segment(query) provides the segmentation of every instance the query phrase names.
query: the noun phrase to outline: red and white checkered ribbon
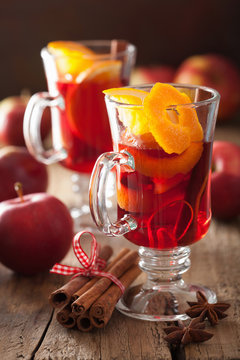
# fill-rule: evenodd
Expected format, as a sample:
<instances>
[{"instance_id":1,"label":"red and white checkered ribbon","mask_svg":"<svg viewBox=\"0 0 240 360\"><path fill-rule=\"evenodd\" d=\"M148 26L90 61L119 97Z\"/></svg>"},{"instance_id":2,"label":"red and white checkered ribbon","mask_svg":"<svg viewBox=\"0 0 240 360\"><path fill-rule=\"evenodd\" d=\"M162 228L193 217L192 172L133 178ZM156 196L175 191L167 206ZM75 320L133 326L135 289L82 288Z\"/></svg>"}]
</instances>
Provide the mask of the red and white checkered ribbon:
<instances>
[{"instance_id":1,"label":"red and white checkered ribbon","mask_svg":"<svg viewBox=\"0 0 240 360\"><path fill-rule=\"evenodd\" d=\"M123 285L119 280L119 279L112 274L101 270L106 266L106 261L98 256L98 252L99 248L95 236L91 232L83 231L78 233L74 236L72 245L74 252L82 267L64 265L62 264L56 263L50 271L50 272L63 275L71 275L75 274L73 278L80 275L88 277L99 276L105 277L109 279L117 285L120 289L123 294L126 288ZM91 248L91 254L90 259L87 255L82 248L80 244L81 236L86 233L90 234L92 239Z\"/></svg>"}]
</instances>

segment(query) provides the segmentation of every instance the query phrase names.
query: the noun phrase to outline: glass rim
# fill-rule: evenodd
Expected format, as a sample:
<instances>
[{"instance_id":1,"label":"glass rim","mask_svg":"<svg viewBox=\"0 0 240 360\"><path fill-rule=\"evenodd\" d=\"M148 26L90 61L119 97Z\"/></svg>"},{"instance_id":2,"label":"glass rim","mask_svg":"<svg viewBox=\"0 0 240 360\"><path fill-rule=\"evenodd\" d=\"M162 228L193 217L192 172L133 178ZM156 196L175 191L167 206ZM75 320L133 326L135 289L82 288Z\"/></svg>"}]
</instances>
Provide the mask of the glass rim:
<instances>
[{"instance_id":1,"label":"glass rim","mask_svg":"<svg viewBox=\"0 0 240 360\"><path fill-rule=\"evenodd\" d=\"M220 100L220 95L218 91L210 87L199 85L186 84L174 83L164 83L170 85L171 85L177 88L196 89L202 90L212 95L211 96L211 97L207 99L198 101L194 101L189 103L183 104L179 104L171 105L167 106L166 110L175 109L178 107L190 107L194 108L216 102ZM105 94L105 98L109 103L113 103L118 106L120 106L126 108L136 108L136 107L140 109L143 108L143 104L135 104L137 105L120 102L110 98L114 95ZM129 88L143 90L147 88L152 88L157 82L155 83L146 84L132 85L126 86L123 88Z\"/></svg>"},{"instance_id":2,"label":"glass rim","mask_svg":"<svg viewBox=\"0 0 240 360\"><path fill-rule=\"evenodd\" d=\"M136 51L136 46L128 41L123 39L113 39L111 40L62 40L62 41L71 42L78 43L87 47L105 47L109 47L109 50L113 47L115 42L118 43L124 43L126 44L126 48L125 50L117 51L116 54L109 52L110 53L96 54L92 55L86 54L81 55L81 58L90 59L97 60L95 59L103 60L107 59L110 60L114 60L125 55L129 53L133 55ZM80 56L76 55L58 55L51 53L48 49L46 45L41 51L41 56L43 59L48 56L52 58L66 58L71 57L76 59ZM61 41L61 40L55 40L57 41Z\"/></svg>"}]
</instances>

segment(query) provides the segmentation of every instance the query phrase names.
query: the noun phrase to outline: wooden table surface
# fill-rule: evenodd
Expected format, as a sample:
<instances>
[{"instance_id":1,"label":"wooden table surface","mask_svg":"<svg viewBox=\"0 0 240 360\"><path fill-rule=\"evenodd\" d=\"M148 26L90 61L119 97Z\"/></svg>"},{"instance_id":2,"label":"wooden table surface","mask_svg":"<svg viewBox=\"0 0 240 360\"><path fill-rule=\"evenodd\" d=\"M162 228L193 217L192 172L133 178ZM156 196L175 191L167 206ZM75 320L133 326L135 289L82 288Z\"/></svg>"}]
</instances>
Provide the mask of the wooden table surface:
<instances>
[{"instance_id":1,"label":"wooden table surface","mask_svg":"<svg viewBox=\"0 0 240 360\"><path fill-rule=\"evenodd\" d=\"M229 316L214 327L208 329L215 337L204 343L187 345L184 349L172 350L163 338L164 334L163 329L167 323L136 320L124 316L115 310L111 319L105 329L96 329L89 333L83 333L76 330L65 329L56 321L55 314L48 302L48 295L67 281L63 276L45 273L32 277L23 277L0 265L0 360L28 359L41 360L45 359L58 360L62 359L69 360L77 359L86 360L108 360L112 359L119 360L151 360L160 359L164 360L173 359L200 360L240 359L240 270L240 219L226 224L213 220L207 236L199 242L191 247L191 268L183 277L188 282L202 283L216 291L219 300L230 303L231 307L227 312ZM58 165L49 166L50 182L48 191L63 200L69 205L73 198L66 190L70 184L70 173ZM230 140L240 143L240 128L220 127L216 133L216 139L223 139ZM97 240L101 243L110 243L116 252L123 246L132 247L124 238L106 238L100 235ZM72 251L66 256L65 263L74 263Z\"/></svg>"}]
</instances>

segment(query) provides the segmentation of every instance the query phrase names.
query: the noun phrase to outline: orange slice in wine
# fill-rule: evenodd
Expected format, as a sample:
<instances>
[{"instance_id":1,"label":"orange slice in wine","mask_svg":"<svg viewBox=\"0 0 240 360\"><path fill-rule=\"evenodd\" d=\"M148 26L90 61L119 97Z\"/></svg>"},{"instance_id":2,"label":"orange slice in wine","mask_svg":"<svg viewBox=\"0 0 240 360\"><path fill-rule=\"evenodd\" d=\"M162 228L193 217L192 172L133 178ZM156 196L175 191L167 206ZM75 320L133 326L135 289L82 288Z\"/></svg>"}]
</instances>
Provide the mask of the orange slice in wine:
<instances>
[{"instance_id":1,"label":"orange slice in wine","mask_svg":"<svg viewBox=\"0 0 240 360\"><path fill-rule=\"evenodd\" d=\"M138 178L134 172L128 175L128 179L126 183L123 183L118 177L117 186L117 200L118 204L123 210L128 211L135 213L152 213L161 207L166 205L170 200L174 201L179 198L179 193L184 192L188 183L186 180L189 178L183 175L178 175L161 183L154 183L154 178L152 183L144 184L142 177ZM178 185L181 181L181 187L178 189ZM135 187L131 185L135 182ZM134 177L132 182L131 177Z\"/></svg>"},{"instance_id":2,"label":"orange slice in wine","mask_svg":"<svg viewBox=\"0 0 240 360\"><path fill-rule=\"evenodd\" d=\"M75 82L80 83L85 80L89 81L93 81L99 83L104 83L106 87L107 85L113 83L113 80L117 87L118 83L120 87L121 83L120 81L121 77L121 72L122 62L118 60L106 60L102 61L97 61L89 68L83 72L81 72L77 77ZM116 80L119 82L114 81Z\"/></svg>"},{"instance_id":3,"label":"orange slice in wine","mask_svg":"<svg viewBox=\"0 0 240 360\"><path fill-rule=\"evenodd\" d=\"M58 70L60 76L67 80L71 81L77 77L80 72L84 71L93 65L94 60L93 59L95 53L91 50L83 45L77 42L67 41L54 41L47 44L48 51L56 57L57 70Z\"/></svg>"},{"instance_id":4,"label":"orange slice in wine","mask_svg":"<svg viewBox=\"0 0 240 360\"><path fill-rule=\"evenodd\" d=\"M137 171L146 176L166 178L171 178L178 174L187 174L195 165L199 160L201 156L203 149L203 142L192 142L189 146L181 155L175 154L170 157L153 157L146 154L143 150L136 147L126 148L129 153L134 157L135 163L135 167Z\"/></svg>"},{"instance_id":5,"label":"orange slice in wine","mask_svg":"<svg viewBox=\"0 0 240 360\"><path fill-rule=\"evenodd\" d=\"M127 129L134 135L140 135L149 132L148 120L145 115L142 107L144 99L148 94L148 92L139 89L127 88L115 88L107 90L103 92L113 100L120 103L118 107L119 118ZM122 103L125 105L121 106L121 104ZM131 105L129 107L126 105ZM136 105L138 106L131 106Z\"/></svg>"},{"instance_id":6,"label":"orange slice in wine","mask_svg":"<svg viewBox=\"0 0 240 360\"><path fill-rule=\"evenodd\" d=\"M122 209L135 213L140 212L149 213L158 206L157 195L154 196L153 190L140 190L131 188L124 185L119 181L117 184L117 200L118 204Z\"/></svg>"}]
</instances>

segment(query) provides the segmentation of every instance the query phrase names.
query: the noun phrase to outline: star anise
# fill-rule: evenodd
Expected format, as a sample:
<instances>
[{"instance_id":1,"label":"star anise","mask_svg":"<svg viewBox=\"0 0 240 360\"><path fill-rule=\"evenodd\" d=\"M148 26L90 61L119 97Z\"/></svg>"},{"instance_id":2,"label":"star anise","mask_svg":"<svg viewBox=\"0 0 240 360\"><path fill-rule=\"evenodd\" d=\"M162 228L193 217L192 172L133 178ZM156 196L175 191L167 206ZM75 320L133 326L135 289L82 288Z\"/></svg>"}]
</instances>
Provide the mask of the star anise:
<instances>
[{"instance_id":1,"label":"star anise","mask_svg":"<svg viewBox=\"0 0 240 360\"><path fill-rule=\"evenodd\" d=\"M198 301L196 302L189 302L187 303L191 306L190 307L186 312L186 314L192 318L199 317L202 321L206 318L209 318L208 319L211 324L212 325L216 325L220 319L227 317L227 314L223 313L230 307L230 304L224 303L212 303L214 304L208 303L208 302L205 296L202 292L198 291L197 290L196 296Z\"/></svg>"},{"instance_id":2,"label":"star anise","mask_svg":"<svg viewBox=\"0 0 240 360\"><path fill-rule=\"evenodd\" d=\"M170 326L164 329L164 330L167 335L164 339L170 343L176 345L180 344L185 345L192 342L203 342L209 339L214 335L202 329L206 328L205 327L205 323L198 318L192 319L188 326L184 326L183 322L179 322L179 326Z\"/></svg>"}]
</instances>

